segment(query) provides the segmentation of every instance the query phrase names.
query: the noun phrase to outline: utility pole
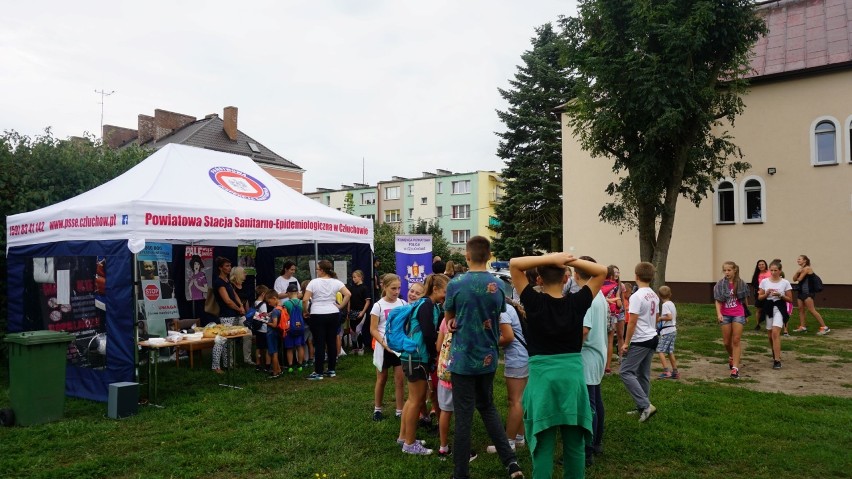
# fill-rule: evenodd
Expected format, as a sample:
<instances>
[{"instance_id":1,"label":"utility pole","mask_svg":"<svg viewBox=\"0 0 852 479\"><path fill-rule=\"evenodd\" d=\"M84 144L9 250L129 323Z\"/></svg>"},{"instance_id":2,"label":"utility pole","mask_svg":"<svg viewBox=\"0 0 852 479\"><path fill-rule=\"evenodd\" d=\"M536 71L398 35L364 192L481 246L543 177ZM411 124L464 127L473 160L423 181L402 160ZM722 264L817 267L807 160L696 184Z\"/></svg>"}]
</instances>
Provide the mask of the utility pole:
<instances>
[{"instance_id":1,"label":"utility pole","mask_svg":"<svg viewBox=\"0 0 852 479\"><path fill-rule=\"evenodd\" d=\"M101 95L101 100L99 103L101 106L100 126L100 130L102 137L103 141L103 127L104 105L104 101L105 97L112 95L115 91L106 92L105 90L99 90L95 89L94 92Z\"/></svg>"}]
</instances>

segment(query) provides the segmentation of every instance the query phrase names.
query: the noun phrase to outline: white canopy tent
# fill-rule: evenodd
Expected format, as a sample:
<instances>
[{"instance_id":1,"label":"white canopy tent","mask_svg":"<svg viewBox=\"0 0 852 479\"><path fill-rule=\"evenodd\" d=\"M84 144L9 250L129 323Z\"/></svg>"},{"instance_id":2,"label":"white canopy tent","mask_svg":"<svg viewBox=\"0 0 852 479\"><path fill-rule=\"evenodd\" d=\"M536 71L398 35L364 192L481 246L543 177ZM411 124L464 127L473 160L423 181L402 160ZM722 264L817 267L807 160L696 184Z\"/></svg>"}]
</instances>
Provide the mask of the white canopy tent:
<instances>
[{"instance_id":1,"label":"white canopy tent","mask_svg":"<svg viewBox=\"0 0 852 479\"><path fill-rule=\"evenodd\" d=\"M7 217L7 249L18 246L63 241L111 240L126 239L136 248L145 241L161 241L228 246L251 242L263 247L306 243L356 243L373 245L373 222L369 219L352 216L314 201L281 183L247 157L192 147L172 144L166 146L120 176L96 188L65 201L34 211Z\"/></svg>"}]
</instances>

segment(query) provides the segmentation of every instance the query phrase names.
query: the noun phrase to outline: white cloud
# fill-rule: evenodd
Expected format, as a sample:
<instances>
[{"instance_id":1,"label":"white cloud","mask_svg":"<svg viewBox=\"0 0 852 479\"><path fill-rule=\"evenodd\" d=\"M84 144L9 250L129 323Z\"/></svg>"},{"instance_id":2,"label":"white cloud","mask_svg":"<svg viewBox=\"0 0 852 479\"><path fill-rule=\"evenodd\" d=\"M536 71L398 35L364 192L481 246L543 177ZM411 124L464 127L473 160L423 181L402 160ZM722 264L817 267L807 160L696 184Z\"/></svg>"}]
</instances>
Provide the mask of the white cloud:
<instances>
[{"instance_id":1,"label":"white cloud","mask_svg":"<svg viewBox=\"0 0 852 479\"><path fill-rule=\"evenodd\" d=\"M393 175L412 176L437 168L465 171L502 168L502 162L495 155L500 124L493 110L505 108L496 88L506 87L537 26L575 12L575 1L443 0L420 2L398 0L256 1L251 2L199 1L173 2L157 0L145 2L78 2L44 1L16 2L6 6L0 22L0 90L1 129L36 134L49 125L59 137L99 131L100 98L93 90L117 91L105 100L104 123L135 128L137 115L160 108L200 117L232 104L240 108L240 129L305 169L305 191L362 180L361 157L366 158L366 179L370 184Z\"/></svg>"}]
</instances>

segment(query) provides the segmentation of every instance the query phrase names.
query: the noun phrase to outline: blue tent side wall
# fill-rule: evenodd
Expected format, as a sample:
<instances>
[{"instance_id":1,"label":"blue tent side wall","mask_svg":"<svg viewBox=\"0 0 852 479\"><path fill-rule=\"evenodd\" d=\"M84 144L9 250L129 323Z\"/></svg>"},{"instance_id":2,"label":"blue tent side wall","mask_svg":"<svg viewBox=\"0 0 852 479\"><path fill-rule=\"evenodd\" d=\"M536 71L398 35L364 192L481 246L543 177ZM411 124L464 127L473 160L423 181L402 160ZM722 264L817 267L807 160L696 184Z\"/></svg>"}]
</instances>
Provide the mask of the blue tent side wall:
<instances>
[{"instance_id":1,"label":"blue tent side wall","mask_svg":"<svg viewBox=\"0 0 852 479\"><path fill-rule=\"evenodd\" d=\"M27 300L25 273L28 264L35 257L80 256L106 256L106 302L107 365L105 370L83 368L69 365L66 371L66 395L106 402L108 397L108 385L113 382L134 381L135 361L135 303L133 299L133 256L127 247L127 240L111 241L84 241L51 243L10 248L7 258L8 274L8 333L43 329L43 319L39 316L28 317L25 305ZM256 282L272 286L280 272L274 270L274 258L282 256L314 256L314 244L271 247L260 247L257 252L257 273ZM360 269L365 272L365 280L370 288L372 257L371 247L365 244L319 244L318 249L320 259L332 255L352 255L352 269ZM182 317L203 317L203 300L194 306L179 291L176 296ZM175 244L173 254L176 259L173 272L176 284L184 284L184 269L177 258L183 258L185 246ZM228 257L236 264L237 249L233 247L216 247L213 254ZM340 278L345 284L350 278Z\"/></svg>"},{"instance_id":2,"label":"blue tent side wall","mask_svg":"<svg viewBox=\"0 0 852 479\"><path fill-rule=\"evenodd\" d=\"M114 382L133 381L135 364L134 352L135 344L132 268L132 254L128 249L126 240L111 241L80 241L51 243L10 248L7 256L8 272L8 331L12 333L43 328L41 317L28 317L25 306L26 296L24 276L27 262L31 262L34 257L77 256L106 256L106 293L105 297L106 311L107 355L106 369L100 370L68 366L66 372L66 395L106 402L108 395L108 385Z\"/></svg>"}]
</instances>

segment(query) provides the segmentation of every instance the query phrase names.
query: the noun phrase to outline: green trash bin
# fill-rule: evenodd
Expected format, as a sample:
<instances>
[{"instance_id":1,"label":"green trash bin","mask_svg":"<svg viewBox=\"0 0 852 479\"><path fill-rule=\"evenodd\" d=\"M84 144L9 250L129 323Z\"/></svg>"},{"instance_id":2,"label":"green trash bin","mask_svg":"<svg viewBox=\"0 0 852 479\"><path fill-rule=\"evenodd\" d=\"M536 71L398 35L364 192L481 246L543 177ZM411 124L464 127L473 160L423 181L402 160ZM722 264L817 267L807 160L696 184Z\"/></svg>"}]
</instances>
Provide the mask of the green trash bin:
<instances>
[{"instance_id":1,"label":"green trash bin","mask_svg":"<svg viewBox=\"0 0 852 479\"><path fill-rule=\"evenodd\" d=\"M39 424L59 419L63 416L65 395L66 355L69 342L74 339L74 335L64 332L42 330L10 334L5 337L5 342L9 343L10 401L18 425L27 426Z\"/></svg>"}]
</instances>

